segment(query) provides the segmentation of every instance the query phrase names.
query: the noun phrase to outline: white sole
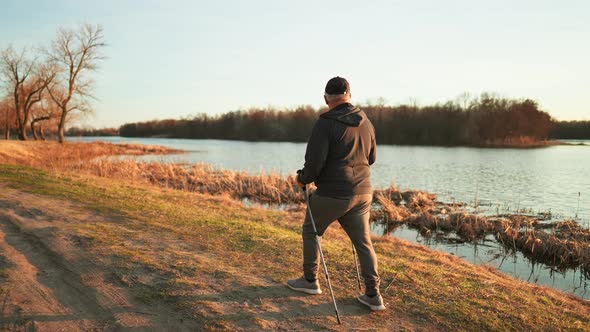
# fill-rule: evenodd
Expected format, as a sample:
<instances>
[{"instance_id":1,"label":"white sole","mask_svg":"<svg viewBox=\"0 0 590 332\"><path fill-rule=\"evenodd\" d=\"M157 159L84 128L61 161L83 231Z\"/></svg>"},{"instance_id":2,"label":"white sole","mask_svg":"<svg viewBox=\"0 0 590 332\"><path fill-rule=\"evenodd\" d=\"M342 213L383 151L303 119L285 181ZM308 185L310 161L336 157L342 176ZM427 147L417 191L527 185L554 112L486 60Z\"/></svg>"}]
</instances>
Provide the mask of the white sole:
<instances>
[{"instance_id":1,"label":"white sole","mask_svg":"<svg viewBox=\"0 0 590 332\"><path fill-rule=\"evenodd\" d=\"M321 289L315 289L299 288L293 287L287 283L287 286L291 289L297 291L303 292L308 294L315 295L322 294L322 293Z\"/></svg>"},{"instance_id":2,"label":"white sole","mask_svg":"<svg viewBox=\"0 0 590 332\"><path fill-rule=\"evenodd\" d=\"M357 298L358 301L367 306L373 311L381 311L386 309L384 305L372 305L364 301L360 298Z\"/></svg>"}]
</instances>

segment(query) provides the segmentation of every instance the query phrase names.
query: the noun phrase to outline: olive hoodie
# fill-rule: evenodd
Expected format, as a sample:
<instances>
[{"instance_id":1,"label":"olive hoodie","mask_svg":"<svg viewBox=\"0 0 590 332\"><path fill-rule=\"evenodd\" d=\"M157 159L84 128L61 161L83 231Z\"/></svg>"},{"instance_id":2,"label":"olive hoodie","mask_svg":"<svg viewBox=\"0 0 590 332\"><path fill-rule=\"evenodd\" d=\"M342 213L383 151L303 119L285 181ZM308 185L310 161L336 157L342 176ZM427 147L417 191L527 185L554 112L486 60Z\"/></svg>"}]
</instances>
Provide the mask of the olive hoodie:
<instances>
[{"instance_id":1,"label":"olive hoodie","mask_svg":"<svg viewBox=\"0 0 590 332\"><path fill-rule=\"evenodd\" d=\"M370 178L370 166L376 161L376 144L374 128L364 112L359 108L349 103L343 103L322 114L315 124L307 145L304 168L298 172L298 180L305 185L315 181L317 195L337 198L363 194L372 194L372 189Z\"/></svg>"}]
</instances>

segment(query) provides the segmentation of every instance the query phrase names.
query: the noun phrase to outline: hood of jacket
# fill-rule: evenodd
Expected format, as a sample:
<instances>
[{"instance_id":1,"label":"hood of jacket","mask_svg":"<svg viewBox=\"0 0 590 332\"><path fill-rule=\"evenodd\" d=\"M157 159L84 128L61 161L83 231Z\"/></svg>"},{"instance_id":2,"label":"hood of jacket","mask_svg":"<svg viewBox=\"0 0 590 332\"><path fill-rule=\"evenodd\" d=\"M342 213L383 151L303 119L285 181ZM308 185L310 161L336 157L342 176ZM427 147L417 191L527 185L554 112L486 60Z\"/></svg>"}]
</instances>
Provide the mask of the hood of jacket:
<instances>
[{"instance_id":1,"label":"hood of jacket","mask_svg":"<svg viewBox=\"0 0 590 332\"><path fill-rule=\"evenodd\" d=\"M357 127L361 125L365 121L365 117L363 113L360 108L356 107L349 103L343 103L324 113L320 115L321 118L330 119L340 122L348 126Z\"/></svg>"}]
</instances>

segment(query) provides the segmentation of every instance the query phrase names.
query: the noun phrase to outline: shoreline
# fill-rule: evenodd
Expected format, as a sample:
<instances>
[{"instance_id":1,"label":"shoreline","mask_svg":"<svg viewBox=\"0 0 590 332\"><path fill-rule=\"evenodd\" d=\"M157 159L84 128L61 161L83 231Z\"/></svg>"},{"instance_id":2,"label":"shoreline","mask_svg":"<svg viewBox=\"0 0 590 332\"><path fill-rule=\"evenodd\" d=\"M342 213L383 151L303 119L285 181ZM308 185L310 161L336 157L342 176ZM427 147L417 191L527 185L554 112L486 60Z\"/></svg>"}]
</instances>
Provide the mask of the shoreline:
<instances>
[{"instance_id":1,"label":"shoreline","mask_svg":"<svg viewBox=\"0 0 590 332\"><path fill-rule=\"evenodd\" d=\"M562 145L575 146L589 146L585 143L571 143L564 140L550 139L550 140L528 143L521 143L517 142L513 143L485 143L465 145L439 145L417 144L383 144L384 146L425 147L436 147L451 148L464 147L471 148L494 149L531 149L549 147ZM76 139L93 138L91 139L110 138L139 139L169 139L192 140L209 140L232 141L241 142L264 143L306 143L306 141L277 141L255 140L240 140L216 138L194 138L174 137L163 135L157 135L153 136L140 137L130 136L68 136L65 138Z\"/></svg>"}]
</instances>

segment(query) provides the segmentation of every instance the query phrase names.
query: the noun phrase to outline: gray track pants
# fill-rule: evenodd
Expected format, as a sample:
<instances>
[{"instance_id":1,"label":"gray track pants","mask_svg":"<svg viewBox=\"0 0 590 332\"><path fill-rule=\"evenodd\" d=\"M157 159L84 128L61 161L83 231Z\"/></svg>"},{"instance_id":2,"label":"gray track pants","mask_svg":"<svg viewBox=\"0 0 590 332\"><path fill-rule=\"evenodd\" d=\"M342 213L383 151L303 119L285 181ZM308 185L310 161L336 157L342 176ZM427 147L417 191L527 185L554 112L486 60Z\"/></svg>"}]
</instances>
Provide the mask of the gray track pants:
<instances>
[{"instance_id":1,"label":"gray track pants","mask_svg":"<svg viewBox=\"0 0 590 332\"><path fill-rule=\"evenodd\" d=\"M365 282L366 294L372 296L378 293L379 283L379 278L377 270L377 260L370 237L369 226L369 217L372 195L358 195L346 198L331 198L313 194L310 198L310 207L320 237L332 222L338 220L357 250L361 267L361 273ZM317 279L318 267L320 263L319 250L315 241L315 236L309 215L307 211L302 230L303 242L303 268L305 278L310 280Z\"/></svg>"}]
</instances>

